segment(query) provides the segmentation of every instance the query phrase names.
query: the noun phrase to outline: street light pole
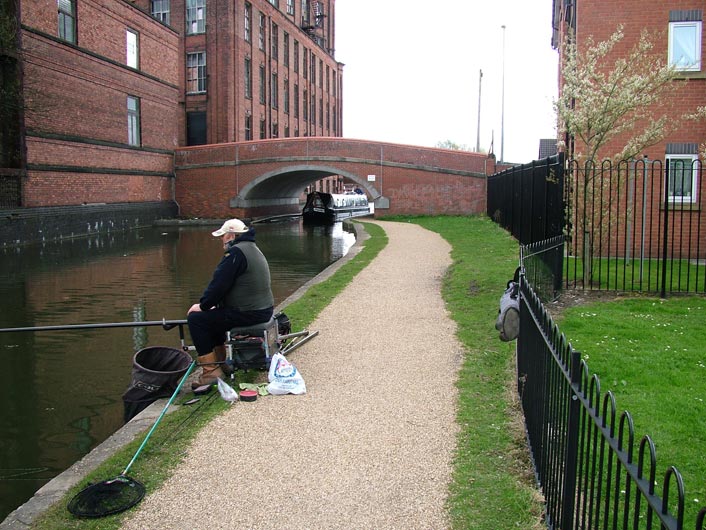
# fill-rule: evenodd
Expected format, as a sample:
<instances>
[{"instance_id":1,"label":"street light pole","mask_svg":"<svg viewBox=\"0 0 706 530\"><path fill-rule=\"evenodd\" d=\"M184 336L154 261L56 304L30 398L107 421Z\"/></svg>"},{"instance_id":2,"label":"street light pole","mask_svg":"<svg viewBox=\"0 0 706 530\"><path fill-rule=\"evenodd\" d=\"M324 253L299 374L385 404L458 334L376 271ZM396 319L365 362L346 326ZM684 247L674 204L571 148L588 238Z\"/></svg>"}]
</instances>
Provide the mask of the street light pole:
<instances>
[{"instance_id":1,"label":"street light pole","mask_svg":"<svg viewBox=\"0 0 706 530\"><path fill-rule=\"evenodd\" d=\"M500 158L500 162L504 162L504 129L505 85L505 32L506 26L502 25L503 34L502 55L502 88L501 111L501 141Z\"/></svg>"},{"instance_id":2,"label":"street light pole","mask_svg":"<svg viewBox=\"0 0 706 530\"><path fill-rule=\"evenodd\" d=\"M478 105L477 129L477 135L476 152L480 152L480 127L481 105L481 99L482 77L483 75L482 68L479 72L479 82Z\"/></svg>"}]
</instances>

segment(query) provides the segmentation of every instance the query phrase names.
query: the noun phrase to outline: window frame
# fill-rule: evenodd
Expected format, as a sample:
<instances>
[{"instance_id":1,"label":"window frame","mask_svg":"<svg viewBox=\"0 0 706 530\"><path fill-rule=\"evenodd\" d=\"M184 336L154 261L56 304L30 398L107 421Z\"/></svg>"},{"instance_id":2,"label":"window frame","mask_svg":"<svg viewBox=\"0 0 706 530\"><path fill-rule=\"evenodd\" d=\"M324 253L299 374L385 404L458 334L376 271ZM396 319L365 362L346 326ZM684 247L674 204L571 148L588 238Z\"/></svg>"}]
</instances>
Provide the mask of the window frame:
<instances>
[{"instance_id":1,"label":"window frame","mask_svg":"<svg viewBox=\"0 0 706 530\"><path fill-rule=\"evenodd\" d=\"M171 7L170 0L151 0L150 5L150 11L152 17L167 25L170 25L170 15Z\"/></svg>"},{"instance_id":2,"label":"window frame","mask_svg":"<svg viewBox=\"0 0 706 530\"><path fill-rule=\"evenodd\" d=\"M130 28L126 28L126 65L131 68L138 69L140 68L140 33ZM131 36L134 36L134 42L131 44ZM131 53L131 46L134 46L134 51Z\"/></svg>"},{"instance_id":3,"label":"window frame","mask_svg":"<svg viewBox=\"0 0 706 530\"><path fill-rule=\"evenodd\" d=\"M259 103L264 105L266 102L266 73L264 64L259 64Z\"/></svg>"},{"instance_id":4,"label":"window frame","mask_svg":"<svg viewBox=\"0 0 706 530\"><path fill-rule=\"evenodd\" d=\"M244 40L249 43L253 42L252 41L252 4L246 1L244 11Z\"/></svg>"},{"instance_id":5,"label":"window frame","mask_svg":"<svg viewBox=\"0 0 706 530\"><path fill-rule=\"evenodd\" d=\"M275 72L271 72L271 84L270 88L271 106L272 109L278 109L279 103L278 90L278 74Z\"/></svg>"},{"instance_id":6,"label":"window frame","mask_svg":"<svg viewBox=\"0 0 706 530\"><path fill-rule=\"evenodd\" d=\"M294 118L297 119L299 118L299 111L300 107L299 100L299 86L296 82L294 85L294 92L293 96L294 100Z\"/></svg>"},{"instance_id":7,"label":"window frame","mask_svg":"<svg viewBox=\"0 0 706 530\"><path fill-rule=\"evenodd\" d=\"M696 72L701 71L702 57L702 21L692 20L688 21L673 21L669 23L668 40L668 64L673 65L677 71L684 72ZM675 28L694 27L695 29L693 56L696 61L692 64L684 66L679 64L674 56L674 42L676 38Z\"/></svg>"},{"instance_id":8,"label":"window frame","mask_svg":"<svg viewBox=\"0 0 706 530\"><path fill-rule=\"evenodd\" d=\"M295 38L294 42L293 57L294 66L293 64L293 69L295 73L299 73L299 55L300 57L299 48L299 42Z\"/></svg>"},{"instance_id":9,"label":"window frame","mask_svg":"<svg viewBox=\"0 0 706 530\"><path fill-rule=\"evenodd\" d=\"M252 137L252 115L248 113L245 117L244 125L245 135L245 140L250 142L253 138Z\"/></svg>"},{"instance_id":10,"label":"window frame","mask_svg":"<svg viewBox=\"0 0 706 530\"><path fill-rule=\"evenodd\" d=\"M127 101L126 105L127 109L128 138L127 141L128 145L135 147L140 147L142 144L141 131L141 102L139 97L130 95L127 95ZM130 103L134 103L133 107Z\"/></svg>"},{"instance_id":11,"label":"window frame","mask_svg":"<svg viewBox=\"0 0 706 530\"><path fill-rule=\"evenodd\" d=\"M700 166L698 154L667 154L665 157L665 163L667 175L668 199L671 204L692 204L698 201L697 193L700 175ZM681 194L677 196L674 192L673 180L673 170L675 167L680 168L683 184L684 180L684 173L691 170L690 195ZM681 161L682 165L676 165ZM675 162L675 166L671 164Z\"/></svg>"},{"instance_id":12,"label":"window frame","mask_svg":"<svg viewBox=\"0 0 706 530\"><path fill-rule=\"evenodd\" d=\"M77 4L76 0L57 0L57 34L60 40L73 44L77 44ZM64 4L68 3L71 9L71 12L62 9L62 3ZM67 38L67 29L70 29L71 36L70 34Z\"/></svg>"},{"instance_id":13,"label":"window frame","mask_svg":"<svg viewBox=\"0 0 706 530\"><path fill-rule=\"evenodd\" d=\"M186 63L186 93L190 95L197 94L203 94L207 92L207 60L205 51L187 52ZM196 64L190 64L192 59L196 59ZM203 59L203 64L198 60L201 58ZM196 76L191 75L195 70ZM192 90L194 83L196 90Z\"/></svg>"},{"instance_id":14,"label":"window frame","mask_svg":"<svg viewBox=\"0 0 706 530\"><path fill-rule=\"evenodd\" d=\"M186 35L191 35L202 34L206 32L206 0L186 0L185 5L185 17ZM196 25L194 30L194 24Z\"/></svg>"},{"instance_id":15,"label":"window frame","mask_svg":"<svg viewBox=\"0 0 706 530\"><path fill-rule=\"evenodd\" d=\"M270 28L271 32L270 36L271 44L271 55L274 60L278 62L279 52L279 26L273 21Z\"/></svg>"},{"instance_id":16,"label":"window frame","mask_svg":"<svg viewBox=\"0 0 706 530\"><path fill-rule=\"evenodd\" d=\"M243 74L244 82L244 97L247 99L252 99L252 61L250 57L246 57L244 60L244 76Z\"/></svg>"},{"instance_id":17,"label":"window frame","mask_svg":"<svg viewBox=\"0 0 706 530\"><path fill-rule=\"evenodd\" d=\"M259 20L259 32L258 49L264 51L265 49L265 45L266 17L264 13L260 13Z\"/></svg>"}]
</instances>

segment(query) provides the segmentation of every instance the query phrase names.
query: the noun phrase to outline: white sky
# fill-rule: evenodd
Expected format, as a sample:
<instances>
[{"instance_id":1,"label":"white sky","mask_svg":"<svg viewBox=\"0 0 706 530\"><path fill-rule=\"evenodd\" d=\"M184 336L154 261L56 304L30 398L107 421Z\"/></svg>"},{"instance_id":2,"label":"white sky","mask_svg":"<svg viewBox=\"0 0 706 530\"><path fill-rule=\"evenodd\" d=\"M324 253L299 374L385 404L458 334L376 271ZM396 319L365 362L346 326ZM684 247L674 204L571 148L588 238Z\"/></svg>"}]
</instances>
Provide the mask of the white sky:
<instances>
[{"instance_id":1,"label":"white sky","mask_svg":"<svg viewBox=\"0 0 706 530\"><path fill-rule=\"evenodd\" d=\"M556 99L558 54L551 46L551 0L337 0L336 5L336 59L345 64L343 71L343 137L432 147L445 140L475 148L477 135L479 69L483 72L481 92L480 149L488 151L494 137L494 151L499 161L501 153L501 130L504 130L503 154L506 161L524 163L538 158L539 138L556 138L552 103ZM504 128L502 122L503 54L505 78ZM506 26L504 55L502 25Z\"/></svg>"}]
</instances>

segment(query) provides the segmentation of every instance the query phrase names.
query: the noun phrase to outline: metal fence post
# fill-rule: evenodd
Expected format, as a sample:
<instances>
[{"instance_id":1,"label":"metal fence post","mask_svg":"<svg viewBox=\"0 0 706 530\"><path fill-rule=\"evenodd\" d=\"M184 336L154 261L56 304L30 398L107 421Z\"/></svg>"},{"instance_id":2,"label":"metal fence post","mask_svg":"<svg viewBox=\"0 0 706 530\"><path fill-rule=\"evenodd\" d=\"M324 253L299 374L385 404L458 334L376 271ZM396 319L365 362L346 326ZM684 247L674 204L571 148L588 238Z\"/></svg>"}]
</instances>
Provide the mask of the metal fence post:
<instances>
[{"instance_id":1,"label":"metal fence post","mask_svg":"<svg viewBox=\"0 0 706 530\"><path fill-rule=\"evenodd\" d=\"M666 287L667 265L668 243L669 208L669 164L665 164L664 192L664 220L663 241L662 264L661 292L660 295L662 299L666 298Z\"/></svg>"},{"instance_id":2,"label":"metal fence post","mask_svg":"<svg viewBox=\"0 0 706 530\"><path fill-rule=\"evenodd\" d=\"M562 495L562 507L561 528L567 530L572 528L576 493L579 430L581 406L581 402L575 393L579 391L581 373L580 366L581 355L579 351L571 349L570 369L571 381L569 396L570 401L568 411L566 450L564 464L564 479Z\"/></svg>"}]
</instances>

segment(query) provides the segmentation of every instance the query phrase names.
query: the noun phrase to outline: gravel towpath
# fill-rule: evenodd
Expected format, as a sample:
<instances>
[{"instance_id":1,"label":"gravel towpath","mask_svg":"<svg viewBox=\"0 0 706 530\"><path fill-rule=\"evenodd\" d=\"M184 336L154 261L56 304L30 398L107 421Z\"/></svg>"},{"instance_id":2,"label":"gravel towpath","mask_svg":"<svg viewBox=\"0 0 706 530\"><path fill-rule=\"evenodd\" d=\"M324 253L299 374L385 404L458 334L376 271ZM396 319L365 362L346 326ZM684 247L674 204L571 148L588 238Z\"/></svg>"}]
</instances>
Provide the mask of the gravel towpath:
<instances>
[{"instance_id":1,"label":"gravel towpath","mask_svg":"<svg viewBox=\"0 0 706 530\"><path fill-rule=\"evenodd\" d=\"M320 335L288 356L304 376L307 389L306 395L265 396L252 403L240 402L211 422L196 438L183 461L159 490L150 493L124 523L124 529L196 529L207 528L268 529L443 529L449 526L445 508L457 433L455 418L457 393L455 385L463 351L441 297L441 282L450 263L450 247L441 237L414 224L379 222L389 237L389 244L333 301L309 327Z\"/></svg>"}]
</instances>

